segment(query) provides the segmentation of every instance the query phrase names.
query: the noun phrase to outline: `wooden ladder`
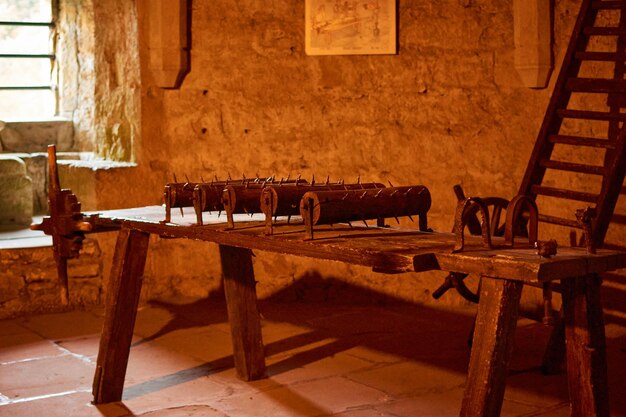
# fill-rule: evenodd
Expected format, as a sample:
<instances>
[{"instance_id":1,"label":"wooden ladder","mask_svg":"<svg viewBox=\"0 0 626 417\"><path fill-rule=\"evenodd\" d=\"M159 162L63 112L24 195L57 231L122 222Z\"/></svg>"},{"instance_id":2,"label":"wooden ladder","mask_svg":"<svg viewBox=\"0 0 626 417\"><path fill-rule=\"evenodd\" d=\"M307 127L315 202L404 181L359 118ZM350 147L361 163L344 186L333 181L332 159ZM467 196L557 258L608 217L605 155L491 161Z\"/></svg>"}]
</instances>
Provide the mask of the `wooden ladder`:
<instances>
[{"instance_id":1,"label":"wooden ladder","mask_svg":"<svg viewBox=\"0 0 626 417\"><path fill-rule=\"evenodd\" d=\"M622 189L626 171L625 130L626 113L620 112L626 105L626 82L624 78L626 54L626 0L583 0L579 14L542 124L518 194L530 195L534 200L538 197L565 200L594 208L597 213L592 223L591 240L596 247L626 248L626 244L612 245L604 243L610 223L626 225L626 215L619 215L614 213L620 193L626 194ZM572 218L541 214L539 221L574 228L582 228L572 214ZM560 161L559 153L582 155L591 153L601 161L594 164ZM550 186L550 170L569 172L565 176L561 173L560 179L567 177L565 187ZM597 184L598 191L594 192L575 190L569 184L587 182ZM579 177L570 181L572 175Z\"/></svg>"}]
</instances>

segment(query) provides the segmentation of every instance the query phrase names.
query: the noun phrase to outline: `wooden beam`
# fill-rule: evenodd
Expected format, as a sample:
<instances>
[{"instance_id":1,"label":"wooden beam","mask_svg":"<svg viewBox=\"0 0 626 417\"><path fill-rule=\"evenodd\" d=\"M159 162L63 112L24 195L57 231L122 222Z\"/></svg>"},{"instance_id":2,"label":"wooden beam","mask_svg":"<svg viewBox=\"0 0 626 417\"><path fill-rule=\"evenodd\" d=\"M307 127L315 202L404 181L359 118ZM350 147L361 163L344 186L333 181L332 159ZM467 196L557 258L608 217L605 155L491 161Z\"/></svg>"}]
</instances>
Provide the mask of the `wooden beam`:
<instances>
[{"instance_id":1,"label":"wooden beam","mask_svg":"<svg viewBox=\"0 0 626 417\"><path fill-rule=\"evenodd\" d=\"M568 382L573 417L609 417L609 411L605 334L602 308L600 300L600 288L601 278L594 274L575 279L565 279L561 280L565 329Z\"/></svg>"},{"instance_id":2,"label":"wooden beam","mask_svg":"<svg viewBox=\"0 0 626 417\"><path fill-rule=\"evenodd\" d=\"M468 376L460 416L465 417L490 416L499 416L504 396L506 374L508 362L512 351L514 335L518 313L519 302L523 285L519 282L483 277L481 284L480 297L472 347Z\"/></svg>"},{"instance_id":3,"label":"wooden beam","mask_svg":"<svg viewBox=\"0 0 626 417\"><path fill-rule=\"evenodd\" d=\"M246 381L258 379L265 376L265 364L264 347L262 339L260 320L257 303L254 274L252 260L252 251L248 249L222 245L219 246L224 282L224 288L233 344L235 367L240 378Z\"/></svg>"},{"instance_id":4,"label":"wooden beam","mask_svg":"<svg viewBox=\"0 0 626 417\"><path fill-rule=\"evenodd\" d=\"M119 232L112 264L111 274L108 285L104 322L93 385L94 404L121 401L130 348L135 321L149 241L150 234L127 228L122 228Z\"/></svg>"}]
</instances>

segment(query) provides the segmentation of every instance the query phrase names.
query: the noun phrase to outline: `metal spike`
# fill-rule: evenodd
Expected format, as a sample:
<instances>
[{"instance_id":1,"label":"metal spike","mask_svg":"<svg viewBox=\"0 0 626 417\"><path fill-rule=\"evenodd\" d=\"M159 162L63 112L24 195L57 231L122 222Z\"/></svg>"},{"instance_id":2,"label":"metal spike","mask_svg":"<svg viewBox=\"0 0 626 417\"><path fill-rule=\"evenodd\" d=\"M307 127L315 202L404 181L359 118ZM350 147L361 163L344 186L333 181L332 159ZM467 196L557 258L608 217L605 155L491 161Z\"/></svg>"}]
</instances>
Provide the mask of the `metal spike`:
<instances>
[{"instance_id":1,"label":"metal spike","mask_svg":"<svg viewBox=\"0 0 626 417\"><path fill-rule=\"evenodd\" d=\"M296 181L296 185L298 185L298 181L299 182L301 178L301 174L298 174Z\"/></svg>"},{"instance_id":2,"label":"metal spike","mask_svg":"<svg viewBox=\"0 0 626 417\"><path fill-rule=\"evenodd\" d=\"M328 175L325 182L325 185L328 185L329 184L329 180L330 178Z\"/></svg>"},{"instance_id":3,"label":"metal spike","mask_svg":"<svg viewBox=\"0 0 626 417\"><path fill-rule=\"evenodd\" d=\"M394 216L395 220L396 220L397 224L400 224L398 217Z\"/></svg>"},{"instance_id":4,"label":"metal spike","mask_svg":"<svg viewBox=\"0 0 626 417\"><path fill-rule=\"evenodd\" d=\"M219 218L221 214L221 210L218 211L218 216L217 217Z\"/></svg>"},{"instance_id":5,"label":"metal spike","mask_svg":"<svg viewBox=\"0 0 626 417\"><path fill-rule=\"evenodd\" d=\"M187 175L188 174L185 174L185 178L187 183L191 182L190 181Z\"/></svg>"},{"instance_id":6,"label":"metal spike","mask_svg":"<svg viewBox=\"0 0 626 417\"><path fill-rule=\"evenodd\" d=\"M287 218L287 224L290 224L290 221L292 216L290 215L288 215Z\"/></svg>"},{"instance_id":7,"label":"metal spike","mask_svg":"<svg viewBox=\"0 0 626 417\"><path fill-rule=\"evenodd\" d=\"M366 227L367 228L369 228L369 226L365 220L364 219L362 220L364 224Z\"/></svg>"},{"instance_id":8,"label":"metal spike","mask_svg":"<svg viewBox=\"0 0 626 417\"><path fill-rule=\"evenodd\" d=\"M392 181L388 180L389 185L392 187L394 187L394 185L390 182Z\"/></svg>"},{"instance_id":9,"label":"metal spike","mask_svg":"<svg viewBox=\"0 0 626 417\"><path fill-rule=\"evenodd\" d=\"M288 174L285 180L287 182L288 182L290 178L290 174Z\"/></svg>"},{"instance_id":10,"label":"metal spike","mask_svg":"<svg viewBox=\"0 0 626 417\"><path fill-rule=\"evenodd\" d=\"M365 191L359 198L359 199L363 199L367 194L367 191Z\"/></svg>"},{"instance_id":11,"label":"metal spike","mask_svg":"<svg viewBox=\"0 0 626 417\"><path fill-rule=\"evenodd\" d=\"M219 180L217 176L218 175L214 175L214 180L215 182L219 182Z\"/></svg>"},{"instance_id":12,"label":"metal spike","mask_svg":"<svg viewBox=\"0 0 626 417\"><path fill-rule=\"evenodd\" d=\"M347 222L350 228L353 228L352 224L350 223L352 222L347 221L349 222Z\"/></svg>"},{"instance_id":13,"label":"metal spike","mask_svg":"<svg viewBox=\"0 0 626 417\"><path fill-rule=\"evenodd\" d=\"M274 222L277 222L277 217L279 216L275 215L274 218Z\"/></svg>"},{"instance_id":14,"label":"metal spike","mask_svg":"<svg viewBox=\"0 0 626 417\"><path fill-rule=\"evenodd\" d=\"M251 213L250 214L250 218L252 218L255 213L253 212Z\"/></svg>"},{"instance_id":15,"label":"metal spike","mask_svg":"<svg viewBox=\"0 0 626 417\"><path fill-rule=\"evenodd\" d=\"M414 222L414 220L411 215L408 215L409 219L413 222Z\"/></svg>"},{"instance_id":16,"label":"metal spike","mask_svg":"<svg viewBox=\"0 0 626 417\"><path fill-rule=\"evenodd\" d=\"M281 179L279 181L279 186L282 186L284 180L281 176Z\"/></svg>"},{"instance_id":17,"label":"metal spike","mask_svg":"<svg viewBox=\"0 0 626 417\"><path fill-rule=\"evenodd\" d=\"M380 189L380 191L378 191L378 193L373 197L378 198L380 196L383 191L383 189Z\"/></svg>"},{"instance_id":18,"label":"metal spike","mask_svg":"<svg viewBox=\"0 0 626 417\"><path fill-rule=\"evenodd\" d=\"M313 174L312 176L311 185L314 185L315 183L315 175Z\"/></svg>"},{"instance_id":19,"label":"metal spike","mask_svg":"<svg viewBox=\"0 0 626 417\"><path fill-rule=\"evenodd\" d=\"M389 196L390 197L392 197L399 192L397 189L393 191Z\"/></svg>"},{"instance_id":20,"label":"metal spike","mask_svg":"<svg viewBox=\"0 0 626 417\"><path fill-rule=\"evenodd\" d=\"M180 207L179 206L181 217L184 217L184 214L183 209L184 208Z\"/></svg>"},{"instance_id":21,"label":"metal spike","mask_svg":"<svg viewBox=\"0 0 626 417\"><path fill-rule=\"evenodd\" d=\"M175 183L179 182L177 180L176 175L177 174L173 173L174 183Z\"/></svg>"},{"instance_id":22,"label":"metal spike","mask_svg":"<svg viewBox=\"0 0 626 417\"><path fill-rule=\"evenodd\" d=\"M242 174L242 179L245 183L246 177L244 173L242 173Z\"/></svg>"},{"instance_id":23,"label":"metal spike","mask_svg":"<svg viewBox=\"0 0 626 417\"><path fill-rule=\"evenodd\" d=\"M227 176L227 180L231 180L232 179L230 174L228 171Z\"/></svg>"},{"instance_id":24,"label":"metal spike","mask_svg":"<svg viewBox=\"0 0 626 417\"><path fill-rule=\"evenodd\" d=\"M359 174L357 177L357 184L361 185L361 178Z\"/></svg>"},{"instance_id":25,"label":"metal spike","mask_svg":"<svg viewBox=\"0 0 626 417\"><path fill-rule=\"evenodd\" d=\"M205 182L201 174L200 178L202 183L204 183Z\"/></svg>"},{"instance_id":26,"label":"metal spike","mask_svg":"<svg viewBox=\"0 0 626 417\"><path fill-rule=\"evenodd\" d=\"M246 208L247 207L243 207L243 208L245 214L249 214L249 213Z\"/></svg>"},{"instance_id":27,"label":"metal spike","mask_svg":"<svg viewBox=\"0 0 626 417\"><path fill-rule=\"evenodd\" d=\"M413 188L412 187L408 189L404 194L406 196L411 192Z\"/></svg>"},{"instance_id":28,"label":"metal spike","mask_svg":"<svg viewBox=\"0 0 626 417\"><path fill-rule=\"evenodd\" d=\"M349 193L346 193L342 198L341 200L344 201L349 195Z\"/></svg>"}]
</instances>

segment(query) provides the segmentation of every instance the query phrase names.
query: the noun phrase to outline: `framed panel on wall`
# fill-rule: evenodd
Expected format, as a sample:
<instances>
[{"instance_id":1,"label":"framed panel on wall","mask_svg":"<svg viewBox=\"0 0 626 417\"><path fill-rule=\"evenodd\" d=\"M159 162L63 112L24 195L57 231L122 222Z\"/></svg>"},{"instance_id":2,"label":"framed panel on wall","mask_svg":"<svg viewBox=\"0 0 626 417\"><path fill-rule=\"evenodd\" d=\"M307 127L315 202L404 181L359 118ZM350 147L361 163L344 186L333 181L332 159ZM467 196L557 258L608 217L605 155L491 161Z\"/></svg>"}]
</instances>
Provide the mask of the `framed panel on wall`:
<instances>
[{"instance_id":1,"label":"framed panel on wall","mask_svg":"<svg viewBox=\"0 0 626 417\"><path fill-rule=\"evenodd\" d=\"M349 55L396 54L396 0L305 0L305 50L308 55Z\"/></svg>"}]
</instances>

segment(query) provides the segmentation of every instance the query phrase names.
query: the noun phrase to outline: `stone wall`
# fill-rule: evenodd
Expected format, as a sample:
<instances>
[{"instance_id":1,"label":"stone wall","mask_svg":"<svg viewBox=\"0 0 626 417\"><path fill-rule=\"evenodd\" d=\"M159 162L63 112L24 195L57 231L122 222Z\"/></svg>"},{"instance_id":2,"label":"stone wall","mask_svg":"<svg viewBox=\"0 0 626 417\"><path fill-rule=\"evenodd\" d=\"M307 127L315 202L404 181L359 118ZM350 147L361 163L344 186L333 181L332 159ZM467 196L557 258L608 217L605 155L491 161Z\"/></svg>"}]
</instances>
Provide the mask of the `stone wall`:
<instances>
[{"instance_id":1,"label":"stone wall","mask_svg":"<svg viewBox=\"0 0 626 417\"><path fill-rule=\"evenodd\" d=\"M120 155L137 162L136 168L93 173L96 195L91 208L104 209L160 203L162 185L174 177L197 179L230 174L297 175L365 180L429 186L434 200L429 219L434 230L449 231L455 203L452 185L459 183L472 195L494 195L510 198L516 194L554 83L554 75L547 89L524 89L514 69L512 1L488 0L398 1L399 50L396 56L305 56L304 51L304 4L302 0L268 1L247 0L236 2L221 0L192 2L192 29L191 70L180 89L167 91L154 86L147 69L146 18L149 0L137 0L137 12L123 13L131 2L114 0L97 4L97 21L110 24L99 39L96 65L107 69L96 78L106 94L96 95L95 111L111 108L114 114L105 129L97 128L99 151L104 156ZM317 293L336 294L327 288L328 283L349 282L411 301L424 302L442 279L441 273L388 276L376 275L363 268L266 254L255 258L259 295L266 296L288 288L310 288ZM219 288L219 265L215 245L153 239L146 271L146 296L173 293L204 296ZM577 0L555 2L553 51L558 70L581 1ZM112 97L127 97L138 86L124 79L124 71L133 69L132 39L133 17L138 16L141 105L140 114L123 110ZM108 263L114 242L111 237L98 237ZM117 96L105 92L124 87L128 92ZM562 243L568 244L564 233L559 234Z\"/></svg>"},{"instance_id":2,"label":"stone wall","mask_svg":"<svg viewBox=\"0 0 626 417\"><path fill-rule=\"evenodd\" d=\"M57 273L52 251L49 246L39 248L13 249L4 249L0 251L0 319L27 313L50 311L57 311L61 310ZM96 241L92 239L86 239L80 258L69 260L68 265L70 295L71 305L67 308L80 308L81 306L101 303L102 285L102 267L101 252Z\"/></svg>"}]
</instances>

